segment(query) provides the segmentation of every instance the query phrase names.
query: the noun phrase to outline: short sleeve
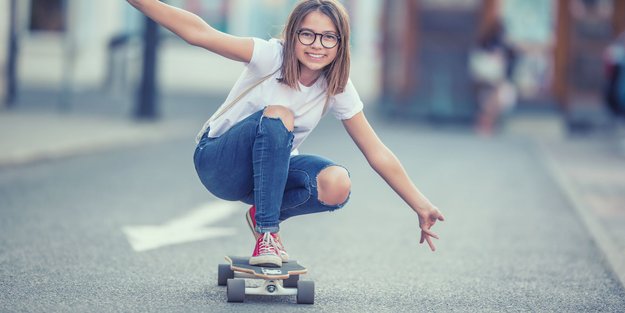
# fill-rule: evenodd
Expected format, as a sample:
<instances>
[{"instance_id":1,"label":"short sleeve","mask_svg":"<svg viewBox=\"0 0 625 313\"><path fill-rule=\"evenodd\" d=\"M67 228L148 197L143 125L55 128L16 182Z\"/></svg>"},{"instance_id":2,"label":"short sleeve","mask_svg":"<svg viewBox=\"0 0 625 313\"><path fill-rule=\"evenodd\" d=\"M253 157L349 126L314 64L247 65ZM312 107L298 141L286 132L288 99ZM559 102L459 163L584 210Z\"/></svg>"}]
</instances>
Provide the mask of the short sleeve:
<instances>
[{"instance_id":1,"label":"short sleeve","mask_svg":"<svg viewBox=\"0 0 625 313\"><path fill-rule=\"evenodd\" d=\"M268 41L257 38L252 38L254 42L254 45L252 57L250 61L247 65L247 69L251 72L259 76L264 76L274 72L282 65L282 43L277 39L272 39Z\"/></svg>"},{"instance_id":2,"label":"short sleeve","mask_svg":"<svg viewBox=\"0 0 625 313\"><path fill-rule=\"evenodd\" d=\"M332 113L334 117L340 120L346 120L351 118L358 113L362 111L364 106L361 100L357 91L353 85L353 84L350 78L346 85L344 92L334 96L330 105Z\"/></svg>"}]
</instances>

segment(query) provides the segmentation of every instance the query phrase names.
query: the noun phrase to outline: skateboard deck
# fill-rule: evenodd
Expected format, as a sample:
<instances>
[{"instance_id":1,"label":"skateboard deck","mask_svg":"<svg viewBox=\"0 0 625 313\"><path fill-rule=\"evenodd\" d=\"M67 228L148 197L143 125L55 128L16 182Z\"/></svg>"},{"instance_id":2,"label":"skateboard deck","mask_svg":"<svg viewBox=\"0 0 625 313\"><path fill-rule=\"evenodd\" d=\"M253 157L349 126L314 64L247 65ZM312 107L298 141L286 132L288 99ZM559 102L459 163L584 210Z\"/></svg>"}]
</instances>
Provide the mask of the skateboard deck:
<instances>
[{"instance_id":1,"label":"skateboard deck","mask_svg":"<svg viewBox=\"0 0 625 313\"><path fill-rule=\"evenodd\" d=\"M306 268L299 264L294 259L283 263L281 267L272 267L256 265L249 265L249 257L226 256L225 258L230 264L231 270L237 272L247 273L261 279L274 280L288 279L292 275L302 275L307 273L307 268Z\"/></svg>"}]
</instances>

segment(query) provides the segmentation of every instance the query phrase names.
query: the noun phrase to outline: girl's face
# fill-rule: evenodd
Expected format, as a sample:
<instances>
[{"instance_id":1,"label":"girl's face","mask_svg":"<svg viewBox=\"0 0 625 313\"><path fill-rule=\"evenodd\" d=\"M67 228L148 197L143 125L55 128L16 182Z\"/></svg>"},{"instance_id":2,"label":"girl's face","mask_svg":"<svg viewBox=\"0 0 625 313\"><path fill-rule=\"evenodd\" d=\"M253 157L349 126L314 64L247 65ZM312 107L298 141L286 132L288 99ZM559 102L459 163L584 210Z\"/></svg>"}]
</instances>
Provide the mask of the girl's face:
<instances>
[{"instance_id":1,"label":"girl's face","mask_svg":"<svg viewBox=\"0 0 625 313\"><path fill-rule=\"evenodd\" d=\"M337 36L339 35L334 24L329 17L322 13L317 11L313 11L304 18L298 30L299 31L305 31L302 35L301 32L297 40L298 35L296 34L295 54L300 63L302 75L320 74L321 70L332 62L336 57L338 49L338 44L331 48L326 48L321 42L323 38L319 35L315 35L314 42L309 45L305 45L299 40L303 38L306 43L305 37L311 38L310 33L325 34ZM332 36L328 36L324 42L325 46L332 46L328 44L328 39L332 40Z\"/></svg>"}]
</instances>

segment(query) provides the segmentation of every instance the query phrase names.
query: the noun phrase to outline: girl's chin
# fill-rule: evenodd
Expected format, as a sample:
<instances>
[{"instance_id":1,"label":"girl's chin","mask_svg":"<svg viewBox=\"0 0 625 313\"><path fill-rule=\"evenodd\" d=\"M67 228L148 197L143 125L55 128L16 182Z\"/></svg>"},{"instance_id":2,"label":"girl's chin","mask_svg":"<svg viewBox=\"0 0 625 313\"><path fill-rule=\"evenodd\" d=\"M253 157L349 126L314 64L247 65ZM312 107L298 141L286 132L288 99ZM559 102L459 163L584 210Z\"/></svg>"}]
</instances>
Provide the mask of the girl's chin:
<instances>
[{"instance_id":1,"label":"girl's chin","mask_svg":"<svg viewBox=\"0 0 625 313\"><path fill-rule=\"evenodd\" d=\"M315 63L311 64L301 63L303 68L307 69L307 70L315 72L323 70L327 64L319 64Z\"/></svg>"}]
</instances>

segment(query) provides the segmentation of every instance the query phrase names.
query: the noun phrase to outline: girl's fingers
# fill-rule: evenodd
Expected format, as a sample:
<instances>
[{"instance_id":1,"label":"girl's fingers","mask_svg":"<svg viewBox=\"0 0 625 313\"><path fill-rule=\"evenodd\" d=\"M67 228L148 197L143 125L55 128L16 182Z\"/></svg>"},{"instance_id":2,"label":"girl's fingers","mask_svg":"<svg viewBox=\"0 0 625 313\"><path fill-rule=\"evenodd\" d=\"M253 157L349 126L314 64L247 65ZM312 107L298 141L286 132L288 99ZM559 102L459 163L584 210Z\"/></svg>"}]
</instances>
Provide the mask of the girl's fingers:
<instances>
[{"instance_id":1,"label":"girl's fingers","mask_svg":"<svg viewBox=\"0 0 625 313\"><path fill-rule=\"evenodd\" d=\"M436 239L439 239L438 235L437 235L430 230L428 229L422 229L422 232Z\"/></svg>"},{"instance_id":2,"label":"girl's fingers","mask_svg":"<svg viewBox=\"0 0 625 313\"><path fill-rule=\"evenodd\" d=\"M424 223L424 225L421 225L421 233L420 244L422 244L426 240L428 244L431 250L431 251L435 251L436 247L433 242L431 238L439 239L438 235L437 235L429 229L434 225L436 221L444 221L445 219L443 215L439 213L438 214L438 215L433 216L429 219L429 223Z\"/></svg>"},{"instance_id":3,"label":"girl's fingers","mask_svg":"<svg viewBox=\"0 0 625 313\"><path fill-rule=\"evenodd\" d=\"M435 251L436 249L436 248L431 239L429 236L426 236L426 241L427 239L428 244L430 247L431 251Z\"/></svg>"}]
</instances>

